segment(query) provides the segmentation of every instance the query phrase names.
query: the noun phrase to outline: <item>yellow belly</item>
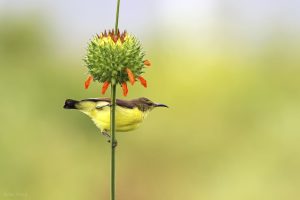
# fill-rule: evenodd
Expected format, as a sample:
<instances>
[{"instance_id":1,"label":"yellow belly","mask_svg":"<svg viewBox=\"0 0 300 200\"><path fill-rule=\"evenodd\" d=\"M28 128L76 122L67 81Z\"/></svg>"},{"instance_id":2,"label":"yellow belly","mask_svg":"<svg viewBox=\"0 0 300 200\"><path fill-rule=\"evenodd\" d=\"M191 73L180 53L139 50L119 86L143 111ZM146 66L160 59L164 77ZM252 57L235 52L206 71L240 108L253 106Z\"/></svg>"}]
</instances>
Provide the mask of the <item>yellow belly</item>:
<instances>
[{"instance_id":1,"label":"yellow belly","mask_svg":"<svg viewBox=\"0 0 300 200\"><path fill-rule=\"evenodd\" d=\"M146 116L147 115L136 108L132 109L128 109L117 106L116 109L116 131L123 132L130 131L135 129L139 127L139 126ZM98 111L97 109L93 110L89 113L85 113L89 116L90 116L93 121L96 125L101 131L105 130L109 131L110 129L110 107L106 107Z\"/></svg>"}]
</instances>

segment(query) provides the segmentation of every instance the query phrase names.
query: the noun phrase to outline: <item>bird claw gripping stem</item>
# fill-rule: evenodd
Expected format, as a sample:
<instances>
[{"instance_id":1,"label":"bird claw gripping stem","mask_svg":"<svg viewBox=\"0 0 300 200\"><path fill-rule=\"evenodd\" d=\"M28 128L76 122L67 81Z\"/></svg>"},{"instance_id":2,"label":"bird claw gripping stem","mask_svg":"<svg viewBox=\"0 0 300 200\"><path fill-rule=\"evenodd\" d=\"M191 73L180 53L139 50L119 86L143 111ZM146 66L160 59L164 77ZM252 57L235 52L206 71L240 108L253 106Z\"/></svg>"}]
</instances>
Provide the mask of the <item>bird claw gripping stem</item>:
<instances>
[{"instance_id":1,"label":"bird claw gripping stem","mask_svg":"<svg viewBox=\"0 0 300 200\"><path fill-rule=\"evenodd\" d=\"M108 138L107 142L110 143L111 141L111 135L105 130L101 132L104 137ZM117 147L118 142L116 140L112 142L114 143L112 144L113 148Z\"/></svg>"}]
</instances>

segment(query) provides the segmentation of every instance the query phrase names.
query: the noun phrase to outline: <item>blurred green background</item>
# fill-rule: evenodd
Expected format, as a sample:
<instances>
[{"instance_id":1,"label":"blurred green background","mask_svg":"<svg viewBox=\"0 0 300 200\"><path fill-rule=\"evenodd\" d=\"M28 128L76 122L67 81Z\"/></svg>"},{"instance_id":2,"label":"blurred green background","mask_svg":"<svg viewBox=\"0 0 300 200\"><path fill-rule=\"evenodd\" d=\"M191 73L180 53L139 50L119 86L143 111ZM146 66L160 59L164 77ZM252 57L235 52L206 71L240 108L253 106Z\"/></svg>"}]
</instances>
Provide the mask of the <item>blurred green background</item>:
<instances>
[{"instance_id":1,"label":"blurred green background","mask_svg":"<svg viewBox=\"0 0 300 200\"><path fill-rule=\"evenodd\" d=\"M284 1L258 0L251 1L217 0L209 1L201 0L169 1L121 1L120 27L134 33L142 42L152 65L145 75L149 85L146 90L140 86L129 87L128 99L144 96L158 102L167 104L171 108L154 110L139 129L130 133L118 133L117 164L117 199L128 200L177 200L186 199L227 200L254 199L265 200L300 199L300 25L299 2L291 0ZM115 1L47 1L28 0L18 1L0 1L0 125L0 199L64 200L68 199L83 200L109 199L110 173L110 146L91 121L81 113L62 109L65 98L83 99L90 97L100 97L101 84L92 84L90 90L84 90L83 84L86 78L86 69L82 61L87 43L93 35L114 26ZM119 88L118 97L124 99Z\"/></svg>"}]
</instances>

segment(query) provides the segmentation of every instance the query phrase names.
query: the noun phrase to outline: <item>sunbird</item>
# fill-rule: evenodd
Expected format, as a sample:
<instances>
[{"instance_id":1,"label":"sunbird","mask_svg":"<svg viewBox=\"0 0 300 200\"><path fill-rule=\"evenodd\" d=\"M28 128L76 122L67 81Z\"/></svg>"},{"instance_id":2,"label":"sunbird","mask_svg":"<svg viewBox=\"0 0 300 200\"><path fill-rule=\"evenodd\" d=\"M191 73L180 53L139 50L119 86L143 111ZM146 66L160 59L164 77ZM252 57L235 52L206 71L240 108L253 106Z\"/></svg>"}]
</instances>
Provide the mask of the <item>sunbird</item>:
<instances>
[{"instance_id":1,"label":"sunbird","mask_svg":"<svg viewBox=\"0 0 300 200\"><path fill-rule=\"evenodd\" d=\"M116 99L116 113L115 115L116 131L121 132L126 132L131 131L139 127L139 126L144 120L146 118L150 111L157 107L168 107L167 105L153 102L145 97L135 99L131 100L126 100ZM110 112L111 102L110 98L89 98L78 101L70 99L65 100L64 109L76 109L82 112L91 118L94 123L100 130L102 134L109 137L110 125Z\"/></svg>"}]
</instances>

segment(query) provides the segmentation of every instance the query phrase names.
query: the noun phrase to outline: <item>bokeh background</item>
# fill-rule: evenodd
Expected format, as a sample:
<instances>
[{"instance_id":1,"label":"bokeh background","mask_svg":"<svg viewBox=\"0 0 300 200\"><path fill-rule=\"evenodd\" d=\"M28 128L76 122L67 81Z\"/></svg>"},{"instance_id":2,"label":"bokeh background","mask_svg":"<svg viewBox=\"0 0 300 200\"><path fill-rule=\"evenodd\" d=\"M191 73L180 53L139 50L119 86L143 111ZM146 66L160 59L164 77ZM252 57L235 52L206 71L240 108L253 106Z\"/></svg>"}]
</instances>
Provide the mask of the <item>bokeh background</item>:
<instances>
[{"instance_id":1,"label":"bokeh background","mask_svg":"<svg viewBox=\"0 0 300 200\"><path fill-rule=\"evenodd\" d=\"M117 199L128 200L197 200L201 199L210 200L265 200L300 199L300 23L299 0L187 0L183 1L165 0L140 1L134 0L121 0L120 27L133 33L141 40L152 64L145 75L149 86L145 89L137 85L129 88L128 99L144 96L167 105L171 108L154 110L141 128L128 134L118 133L117 164ZM0 0L0 195L0 199L60 200L109 199L110 173L110 147L91 121L81 113L63 109L64 100L68 98L81 99L91 97L100 97L100 84L93 84L89 90L84 90L83 86L87 71L82 61L88 41L95 34L114 26L116 1L98 0L72 1L46 0ZM119 88L118 96L124 99Z\"/></svg>"}]
</instances>

